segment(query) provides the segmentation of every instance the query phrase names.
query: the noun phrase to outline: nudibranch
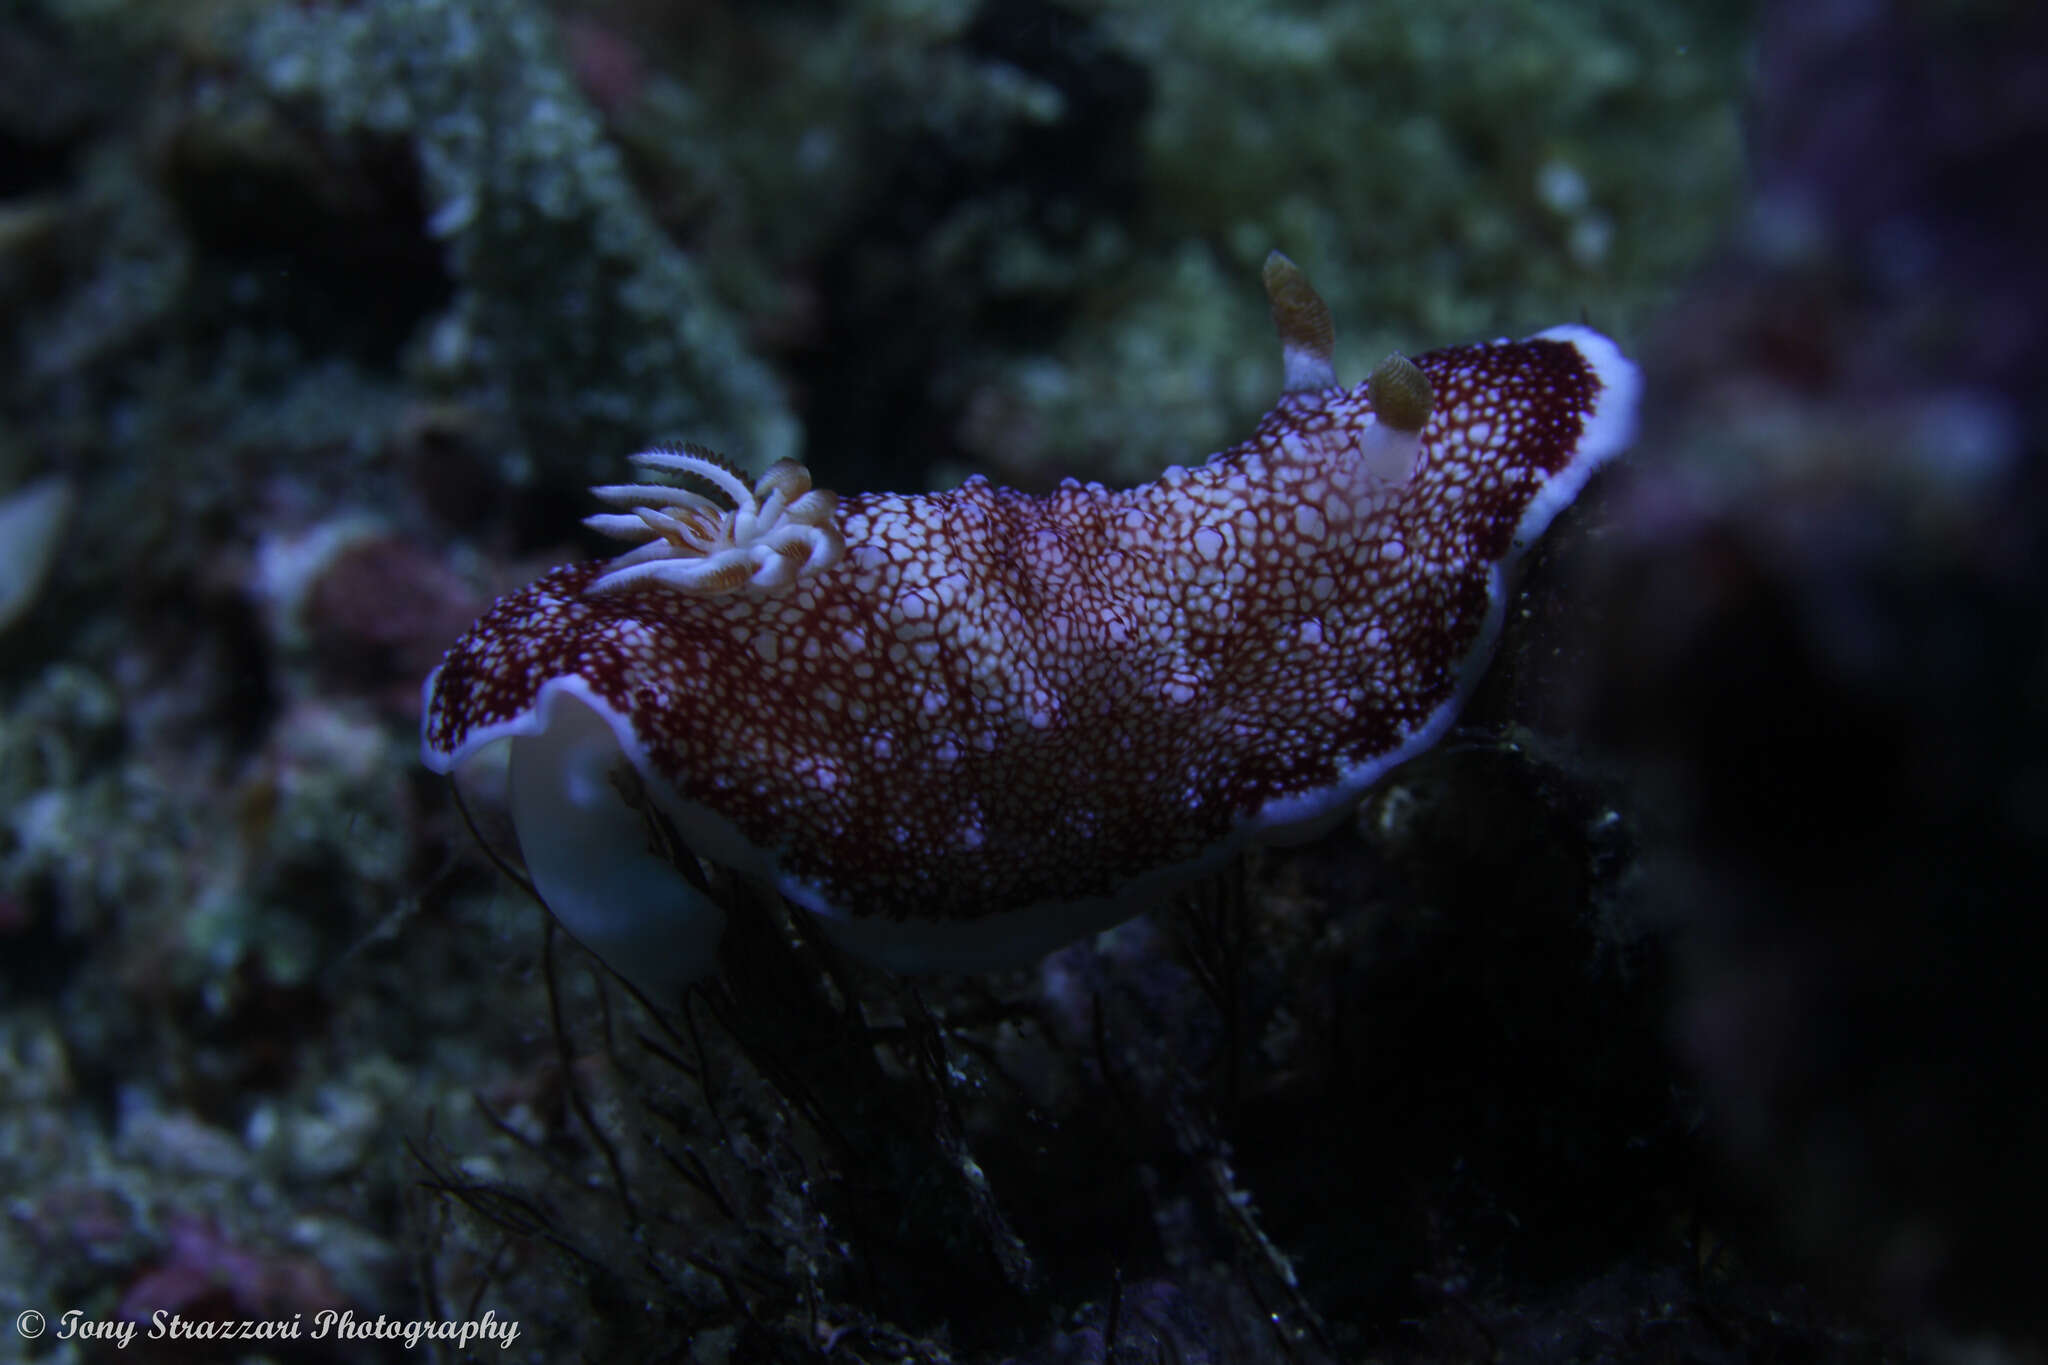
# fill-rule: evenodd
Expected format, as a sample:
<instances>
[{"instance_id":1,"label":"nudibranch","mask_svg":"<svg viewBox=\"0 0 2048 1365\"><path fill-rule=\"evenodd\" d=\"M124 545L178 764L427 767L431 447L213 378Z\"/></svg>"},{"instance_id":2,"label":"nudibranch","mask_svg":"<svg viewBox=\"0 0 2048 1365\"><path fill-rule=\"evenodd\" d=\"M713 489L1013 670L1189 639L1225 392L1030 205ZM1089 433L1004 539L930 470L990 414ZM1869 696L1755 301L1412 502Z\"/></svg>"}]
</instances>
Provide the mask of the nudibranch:
<instances>
[{"instance_id":1,"label":"nudibranch","mask_svg":"<svg viewBox=\"0 0 2048 1365\"><path fill-rule=\"evenodd\" d=\"M1274 252L1264 275L1283 349L1283 394L1246 441L1128 491L1068 480L1044 497L994 487L979 477L944 493L830 496L795 462L778 463L753 484L700 447L636 456L642 466L700 480L723 500L659 483L604 486L597 530L646 542L614 560L563 566L498 601L449 652L424 686L423 761L445 774L496 741L510 740L509 806L534 886L569 932L643 990L665 993L710 971L723 922L693 857L776 889L852 953L898 971L974 970L1019 963L1129 917L1252 844L1308 838L1335 823L1374 782L1442 736L1479 679L1499 632L1517 559L1632 434L1639 374L1611 340L1582 326L1390 359L1353 390L1336 382L1330 313L1295 265Z\"/></svg>"}]
</instances>

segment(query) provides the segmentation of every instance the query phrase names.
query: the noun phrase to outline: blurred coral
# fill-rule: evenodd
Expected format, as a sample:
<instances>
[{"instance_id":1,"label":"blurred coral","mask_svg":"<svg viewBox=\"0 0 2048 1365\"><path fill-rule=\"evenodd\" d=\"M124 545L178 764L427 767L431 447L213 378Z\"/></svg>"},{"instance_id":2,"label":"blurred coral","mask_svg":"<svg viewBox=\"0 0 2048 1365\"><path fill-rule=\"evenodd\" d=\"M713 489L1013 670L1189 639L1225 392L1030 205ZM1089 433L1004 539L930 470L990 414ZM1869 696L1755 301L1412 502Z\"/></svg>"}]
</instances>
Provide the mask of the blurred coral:
<instances>
[{"instance_id":1,"label":"blurred coral","mask_svg":"<svg viewBox=\"0 0 2048 1365\"><path fill-rule=\"evenodd\" d=\"M1870 2L1777 8L1765 32L1754 121L1758 191L1737 246L1676 308L1649 351L1653 412L1633 478L1617 494L1598 573L1604 599L1582 682L1586 722L1632 765L1651 829L1649 901L1690 954L1681 1040L1707 1086L1716 1125L1777 1205L1795 1243L1838 1283L1878 1287L1891 1311L1965 1326L2041 1332L2047 1187L2036 1154L2048 1139L2038 981L2048 970L2048 935L2035 902L2048 874L2048 621L2048 414L2037 378L2048 366L2048 194L2010 169L2048 157L2048 17L2036 6L1983 5L1963 11Z\"/></svg>"},{"instance_id":2,"label":"blurred coral","mask_svg":"<svg viewBox=\"0 0 2048 1365\"><path fill-rule=\"evenodd\" d=\"M357 540L338 551L313 580L301 611L310 645L330 687L337 691L366 693L391 714L408 720L419 716L419 682L438 659L445 642L464 627L483 606L480 596L436 557L400 538L386 536Z\"/></svg>"}]
</instances>

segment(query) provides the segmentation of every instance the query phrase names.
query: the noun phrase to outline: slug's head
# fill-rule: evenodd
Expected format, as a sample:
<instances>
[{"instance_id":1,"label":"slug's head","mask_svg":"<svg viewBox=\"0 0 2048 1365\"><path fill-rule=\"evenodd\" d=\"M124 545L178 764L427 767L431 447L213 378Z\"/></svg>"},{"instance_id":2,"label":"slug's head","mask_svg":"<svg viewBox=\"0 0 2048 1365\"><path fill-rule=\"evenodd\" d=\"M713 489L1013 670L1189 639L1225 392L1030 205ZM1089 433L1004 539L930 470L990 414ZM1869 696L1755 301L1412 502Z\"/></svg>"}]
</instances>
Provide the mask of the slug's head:
<instances>
[{"instance_id":1,"label":"slug's head","mask_svg":"<svg viewBox=\"0 0 2048 1365\"><path fill-rule=\"evenodd\" d=\"M1433 408L1433 393L1428 378L1414 362L1397 353L1388 356L1370 375L1365 390L1374 419L1357 440L1362 487L1400 486L1411 478L1420 455L1423 431ZM1277 250L1268 254L1262 274L1283 356L1283 394L1312 393L1339 386L1334 365L1334 323L1330 311L1298 265Z\"/></svg>"}]
</instances>

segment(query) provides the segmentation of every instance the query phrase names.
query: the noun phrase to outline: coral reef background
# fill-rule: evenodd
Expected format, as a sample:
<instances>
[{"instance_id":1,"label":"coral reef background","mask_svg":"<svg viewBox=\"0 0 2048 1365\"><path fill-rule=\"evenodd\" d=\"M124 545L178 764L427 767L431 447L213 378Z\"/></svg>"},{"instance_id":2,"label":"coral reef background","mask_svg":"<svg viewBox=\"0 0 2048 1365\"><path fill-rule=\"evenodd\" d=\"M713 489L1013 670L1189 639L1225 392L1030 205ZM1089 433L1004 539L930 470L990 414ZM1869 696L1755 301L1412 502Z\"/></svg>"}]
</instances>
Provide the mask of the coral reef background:
<instances>
[{"instance_id":1,"label":"coral reef background","mask_svg":"<svg viewBox=\"0 0 2048 1365\"><path fill-rule=\"evenodd\" d=\"M113 1349L16 1334L16 1312L207 1321L317 1313L517 1320L524 1360L1423 1360L2037 1359L2042 1323L2041 867L2048 840L2045 438L2048 22L2025 4L1442 3L488 0L13 0L0 26L0 646L0 1359L119 1359ZM1262 856L1180 907L1008 975L908 984L837 973L762 905L720 985L678 1017L629 1001L497 870L414 752L419 679L492 594L584 553L585 488L653 439L706 441L753 467L798 452L831 488L1137 479L1241 435L1278 389L1257 264L1276 245L1300 260L1334 308L1347 378L1384 354L1587 318L1643 360L1644 437L1538 557L1495 670L1453 741L1388 782L1329 840ZM246 1359L407 1358L302 1339Z\"/></svg>"}]
</instances>

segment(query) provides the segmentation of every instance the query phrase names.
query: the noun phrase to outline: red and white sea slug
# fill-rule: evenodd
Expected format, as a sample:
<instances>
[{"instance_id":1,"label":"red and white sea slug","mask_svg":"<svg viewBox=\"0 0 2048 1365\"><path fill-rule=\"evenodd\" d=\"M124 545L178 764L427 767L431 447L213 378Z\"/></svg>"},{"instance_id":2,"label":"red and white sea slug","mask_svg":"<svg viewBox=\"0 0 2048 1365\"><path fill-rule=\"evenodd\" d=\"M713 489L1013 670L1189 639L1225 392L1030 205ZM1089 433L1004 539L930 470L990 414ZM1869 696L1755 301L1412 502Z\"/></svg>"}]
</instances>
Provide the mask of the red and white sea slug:
<instances>
[{"instance_id":1,"label":"red and white sea slug","mask_svg":"<svg viewBox=\"0 0 2048 1365\"><path fill-rule=\"evenodd\" d=\"M494 604L425 683L423 757L444 774L496 740L511 740L510 808L535 887L571 933L644 989L666 992L711 970L723 915L649 839L647 803L694 853L771 887L809 910L847 950L900 971L971 970L1020 962L1132 915L1253 843L1301 838L1326 828L1383 774L1440 738L1477 681L1500 628L1512 565L1597 469L1630 439L1638 372L1604 335L1567 325L1524 339L1392 357L1356 390L1336 384L1329 312L1292 263L1275 253L1265 273L1284 356L1284 393L1249 438L1203 463L1124 492L1070 481L1042 498L971 481L951 492L831 497L786 461L749 486L708 451L650 452L636 462L701 478L730 503L654 483L594 490L623 511L590 519L601 530L647 542L616 560L563 566Z\"/></svg>"}]
</instances>

